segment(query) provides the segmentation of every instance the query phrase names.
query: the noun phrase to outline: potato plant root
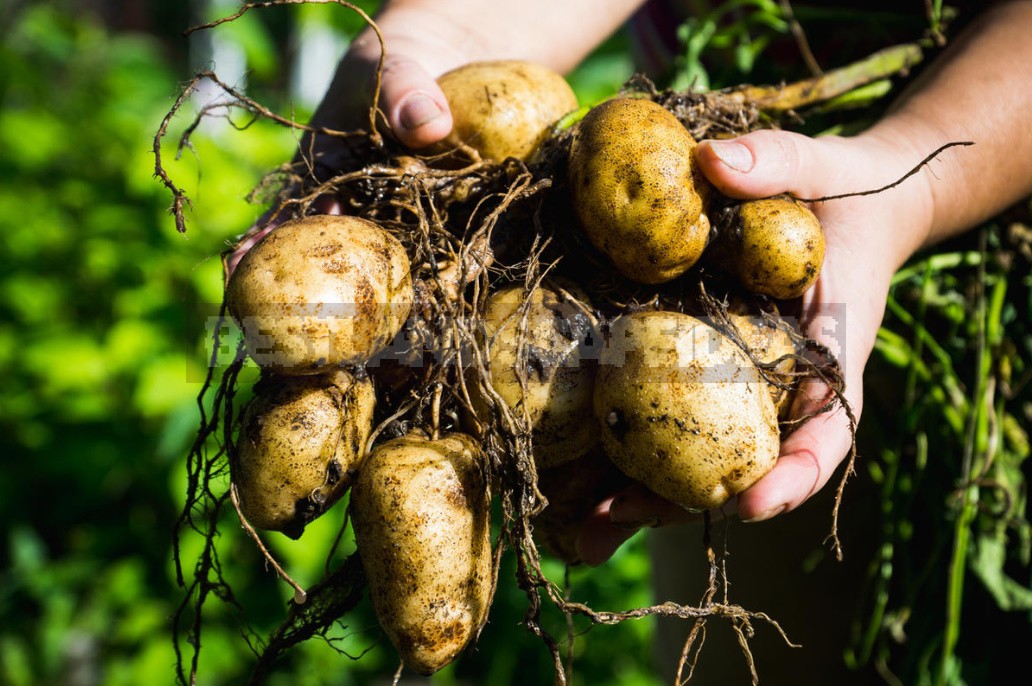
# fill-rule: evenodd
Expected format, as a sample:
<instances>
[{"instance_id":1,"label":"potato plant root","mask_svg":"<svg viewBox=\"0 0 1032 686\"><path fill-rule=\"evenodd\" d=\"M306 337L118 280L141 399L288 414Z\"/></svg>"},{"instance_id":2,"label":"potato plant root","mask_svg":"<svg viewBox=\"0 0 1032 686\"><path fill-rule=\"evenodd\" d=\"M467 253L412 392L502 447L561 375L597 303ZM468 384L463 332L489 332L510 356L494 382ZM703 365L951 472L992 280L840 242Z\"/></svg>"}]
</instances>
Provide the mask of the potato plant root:
<instances>
[{"instance_id":1,"label":"potato plant root","mask_svg":"<svg viewBox=\"0 0 1032 686\"><path fill-rule=\"evenodd\" d=\"M511 158L498 162L476 159L457 169L403 148L378 128L374 112L365 128L347 131L317 130L282 117L230 87L211 72L201 72L187 85L155 135L156 174L173 195L172 213L179 231L186 231L186 197L161 165L161 142L192 89L204 79L218 85L230 100L215 106L297 129L303 135L335 140L344 154L330 167L303 145L298 159L272 172L254 191L254 200L268 206L267 221L240 238L238 250L250 245L279 221L317 213L324 199L332 197L343 212L376 222L402 243L411 264L415 300L406 327L386 354L347 367L347 371L374 379L380 396L369 445L418 429L435 438L455 429L473 432L484 448L488 486L502 513L493 554L495 585L502 554L515 554L518 585L527 595L526 628L543 640L554 661L557 683L567 683L566 646L539 622L544 601L601 625L652 615L678 616L692 624L679 669L688 676L703 644L705 623L711 619L728 620L740 636L744 656L756 676L748 646L754 623L763 622L782 632L774 618L729 602L722 556L707 543L711 579L697 607L666 603L618 612L596 609L569 599L565 590L543 573L540 553L533 537L533 520L546 506L533 457L533 432L525 412L510 406L493 390L488 366L490 341L483 336L483 313L487 297L501 287L518 283L529 296L546 278L570 280L589 297L594 340L604 340L608 322L621 314L662 309L703 318L731 339L748 355L768 383L788 391L804 379L821 379L829 390L820 412L842 408L856 428L838 361L823 344L805 337L784 310L793 305L745 293L733 279L704 259L674 281L658 285L637 284L617 273L577 230L566 186L566 165L577 121L564 122L528 162ZM177 527L197 530L207 541L189 574L177 548L176 569L186 593L175 619L178 680L192 684L197 675L203 605L214 595L232 604L233 592L222 573L217 545L220 516L231 503L231 491L217 488L234 452L240 412L236 385L247 354L241 344L234 361L217 374L213 363L200 397L202 420L189 460L186 502ZM696 140L789 125L796 115L777 98L777 87L745 87L707 93L659 91L643 76L634 76L619 94L651 99L675 115ZM365 583L357 554L342 559L331 549L324 580L299 593L279 628L259 644L251 682L260 683L286 650L333 627L357 603ZM730 315L748 314L788 333L796 344L787 375L783 359L760 360ZM853 71L850 83L810 91L825 99L884 75ZM517 372L525 383L536 371L535 351L525 344L517 353ZM853 467L855 446L843 471L831 524L830 544L839 554L836 527L841 492ZM245 4L236 14L196 29L210 29L257 8L302 0ZM188 147L190 136L212 111L209 107L187 126L178 149ZM717 198L713 231L722 231L719 217L731 209L731 201ZM794 108L817 102L800 99L801 87L786 87ZM797 417L780 422L783 437L807 418ZM235 249L223 255L228 273L232 268ZM349 2L336 2L359 13Z\"/></svg>"}]
</instances>

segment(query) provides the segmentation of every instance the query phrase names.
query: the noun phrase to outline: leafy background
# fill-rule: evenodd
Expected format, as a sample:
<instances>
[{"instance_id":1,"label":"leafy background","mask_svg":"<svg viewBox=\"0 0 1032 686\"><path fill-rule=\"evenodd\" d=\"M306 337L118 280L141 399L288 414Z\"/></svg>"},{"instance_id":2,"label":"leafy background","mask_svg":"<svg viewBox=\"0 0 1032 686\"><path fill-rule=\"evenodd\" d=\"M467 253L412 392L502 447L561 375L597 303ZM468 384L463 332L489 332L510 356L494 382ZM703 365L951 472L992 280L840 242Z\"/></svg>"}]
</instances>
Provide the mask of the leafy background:
<instances>
[{"instance_id":1,"label":"leafy background","mask_svg":"<svg viewBox=\"0 0 1032 686\"><path fill-rule=\"evenodd\" d=\"M173 524L184 493L184 459L197 429L198 403L221 286L219 254L263 209L244 200L262 174L291 155L296 140L288 130L261 123L207 119L170 170L192 198L187 236L178 235L167 211L171 197L154 177L153 135L186 78L207 66L273 109L306 119L339 50L361 25L358 17L338 7L271 8L209 33L184 39L182 29L231 10L233 3L132 1L27 3L9 0L0 5L0 457L0 685L172 683L176 658L169 620L183 598L172 567ZM859 466L879 515L867 524L878 535L863 587L843 589L844 611L854 612L854 641L842 651L845 664L878 668L888 683L987 683L1032 644L1032 572L1027 498L1032 344L1028 202L981 228L915 259L898 274L871 367ZM716 87L742 82L771 83L804 75L782 3L739 0L699 15L680 28L683 50L672 83ZM230 519L219 542L238 605L209 603L203 637L202 684L240 683L252 660L248 644L279 621L290 591L273 577ZM327 641L309 641L286 659L271 684L388 684L396 662L365 601ZM549 683L552 668L540 642L518 627L526 603L515 588L502 592L478 650L433 678L434 683ZM905 11L795 6L800 22L836 51L817 55L834 64L901 36L917 40L950 8L916 1ZM656 626L645 620L594 630L577 640L575 679L580 684L659 684L650 660ZM572 570L571 583L605 608L639 606L652 602L645 540L639 535L600 571ZM633 71L627 41L618 34L569 77L584 104L612 94ZM316 581L338 524L327 517L308 528L303 545L273 536L274 551L303 584ZM896 84L882 83L837 111L816 113L800 126L811 131L850 131L877 113ZM182 540L187 561L200 544L188 536ZM546 617L558 636L566 632L562 617ZM171 136L162 148L167 160L176 155ZM172 123L173 135L188 123L183 116Z\"/></svg>"}]
</instances>

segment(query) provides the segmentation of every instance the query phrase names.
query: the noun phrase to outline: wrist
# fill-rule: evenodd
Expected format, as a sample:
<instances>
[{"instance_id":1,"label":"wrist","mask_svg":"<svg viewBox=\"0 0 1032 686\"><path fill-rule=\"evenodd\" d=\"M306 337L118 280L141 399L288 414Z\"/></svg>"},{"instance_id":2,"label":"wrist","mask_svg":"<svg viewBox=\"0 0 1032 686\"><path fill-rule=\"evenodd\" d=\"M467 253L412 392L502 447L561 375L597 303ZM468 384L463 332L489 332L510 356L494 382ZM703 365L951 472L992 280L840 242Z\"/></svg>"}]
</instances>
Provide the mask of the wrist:
<instances>
[{"instance_id":1,"label":"wrist","mask_svg":"<svg viewBox=\"0 0 1032 686\"><path fill-rule=\"evenodd\" d=\"M855 143L867 151L872 165L871 173L872 185L865 190L885 189L866 197L884 203L888 208L885 247L894 272L915 253L932 242L932 233L935 220L935 191L932 185L934 177L926 165L917 170L918 165L943 143L925 126L894 117L885 119L855 138Z\"/></svg>"}]
</instances>

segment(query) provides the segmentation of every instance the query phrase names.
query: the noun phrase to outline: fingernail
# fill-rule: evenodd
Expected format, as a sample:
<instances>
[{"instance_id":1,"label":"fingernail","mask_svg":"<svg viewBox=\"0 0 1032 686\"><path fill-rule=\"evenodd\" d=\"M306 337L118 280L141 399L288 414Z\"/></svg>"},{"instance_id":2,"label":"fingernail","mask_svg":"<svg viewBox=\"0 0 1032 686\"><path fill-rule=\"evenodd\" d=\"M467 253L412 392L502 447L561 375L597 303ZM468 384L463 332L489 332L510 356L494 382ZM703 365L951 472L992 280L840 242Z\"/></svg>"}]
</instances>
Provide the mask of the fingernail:
<instances>
[{"instance_id":1,"label":"fingernail","mask_svg":"<svg viewBox=\"0 0 1032 686\"><path fill-rule=\"evenodd\" d=\"M442 109L434 100L424 93L416 93L411 95L402 103L399 113L400 124L407 130L413 130L424 125L442 114Z\"/></svg>"},{"instance_id":2,"label":"fingernail","mask_svg":"<svg viewBox=\"0 0 1032 686\"><path fill-rule=\"evenodd\" d=\"M744 173L751 171L754 165L754 160L751 151L744 145L740 143L732 141L710 141L708 144L710 148L723 163L732 169L739 172Z\"/></svg>"},{"instance_id":3,"label":"fingernail","mask_svg":"<svg viewBox=\"0 0 1032 686\"><path fill-rule=\"evenodd\" d=\"M784 504L770 508L748 519L743 519L743 523L752 523L764 521L774 517L784 512L788 507Z\"/></svg>"}]
</instances>

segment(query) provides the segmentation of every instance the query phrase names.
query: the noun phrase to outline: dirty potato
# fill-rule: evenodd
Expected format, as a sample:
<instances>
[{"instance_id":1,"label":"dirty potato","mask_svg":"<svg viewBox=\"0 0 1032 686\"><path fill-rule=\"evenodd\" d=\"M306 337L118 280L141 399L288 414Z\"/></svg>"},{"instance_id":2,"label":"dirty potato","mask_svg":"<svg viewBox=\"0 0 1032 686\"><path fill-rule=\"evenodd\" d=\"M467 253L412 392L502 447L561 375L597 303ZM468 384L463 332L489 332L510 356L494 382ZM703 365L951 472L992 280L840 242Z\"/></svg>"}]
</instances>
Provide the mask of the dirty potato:
<instances>
[{"instance_id":1,"label":"dirty potato","mask_svg":"<svg viewBox=\"0 0 1032 686\"><path fill-rule=\"evenodd\" d=\"M753 316L731 313L729 317L753 355L762 363L771 364L778 363L769 370L773 379L782 385L767 383L780 418L783 419L793 396L792 389L782 386L792 386L795 363L796 348L792 337L787 331L761 315Z\"/></svg>"},{"instance_id":2,"label":"dirty potato","mask_svg":"<svg viewBox=\"0 0 1032 686\"><path fill-rule=\"evenodd\" d=\"M799 297L816 281L822 267L825 254L825 236L819 220L805 205L789 197L777 197L743 202L739 209L739 223L732 235L732 243L727 260L747 291L783 300Z\"/></svg>"},{"instance_id":3,"label":"dirty potato","mask_svg":"<svg viewBox=\"0 0 1032 686\"><path fill-rule=\"evenodd\" d=\"M270 376L260 380L244 413L235 447L230 460L231 479L237 490L242 513L253 526L267 530L280 531L293 538L298 538L307 524L336 502L352 483L356 470L365 456L365 446L371 432L376 395L371 381L358 379L342 370L325 375L301 377Z\"/></svg>"},{"instance_id":4,"label":"dirty potato","mask_svg":"<svg viewBox=\"0 0 1032 686\"><path fill-rule=\"evenodd\" d=\"M391 342L408 316L413 298L409 259L401 243L374 222L351 216L314 215L291 221L276 227L243 257L228 281L226 295L228 310L243 330L249 354L261 367L291 375L320 373L342 365L363 363Z\"/></svg>"},{"instance_id":5,"label":"dirty potato","mask_svg":"<svg viewBox=\"0 0 1032 686\"><path fill-rule=\"evenodd\" d=\"M528 302L522 284L504 287L489 296L484 313L484 338L489 344L489 366L492 388L518 417L526 416L531 428L534 457L538 466L543 468L557 465L581 456L597 443L598 435L593 423L592 404L595 367L591 360L582 359L582 348L597 336L597 324L586 295L577 287L546 282L533 290ZM480 389L474 387L479 416L487 412Z\"/></svg>"},{"instance_id":6,"label":"dirty potato","mask_svg":"<svg viewBox=\"0 0 1032 686\"><path fill-rule=\"evenodd\" d=\"M617 98L593 107L579 124L570 149L568 175L573 206L582 230L594 246L607 256L625 277L641 283L656 284L672 280L686 271L701 257L709 237L710 223L704 203L710 188L698 168L693 155L696 142L677 118L663 107L649 100L637 98Z\"/></svg>"},{"instance_id":7,"label":"dirty potato","mask_svg":"<svg viewBox=\"0 0 1032 686\"><path fill-rule=\"evenodd\" d=\"M350 504L356 539L377 618L407 667L421 675L429 675L449 664L475 639L487 617L493 585L489 501L481 449L471 436L459 433L445 434L436 441L414 433L380 444L368 457L353 487Z\"/></svg>"},{"instance_id":8,"label":"dirty potato","mask_svg":"<svg viewBox=\"0 0 1032 686\"><path fill-rule=\"evenodd\" d=\"M459 143L473 147L485 160L500 161L510 157L526 161L547 137L559 119L578 108L577 98L572 89L561 75L540 64L517 60L499 60L468 63L444 74L437 80L448 101L454 120L452 134L437 148L452 149Z\"/></svg>"},{"instance_id":9,"label":"dirty potato","mask_svg":"<svg viewBox=\"0 0 1032 686\"><path fill-rule=\"evenodd\" d=\"M595 410L607 454L620 469L655 492L689 510L701 511L720 507L771 469L778 455L780 438L774 401L757 369L739 347L717 330L688 315L670 312L649 311L620 316L611 325L611 343L602 353L595 391Z\"/></svg>"}]
</instances>

